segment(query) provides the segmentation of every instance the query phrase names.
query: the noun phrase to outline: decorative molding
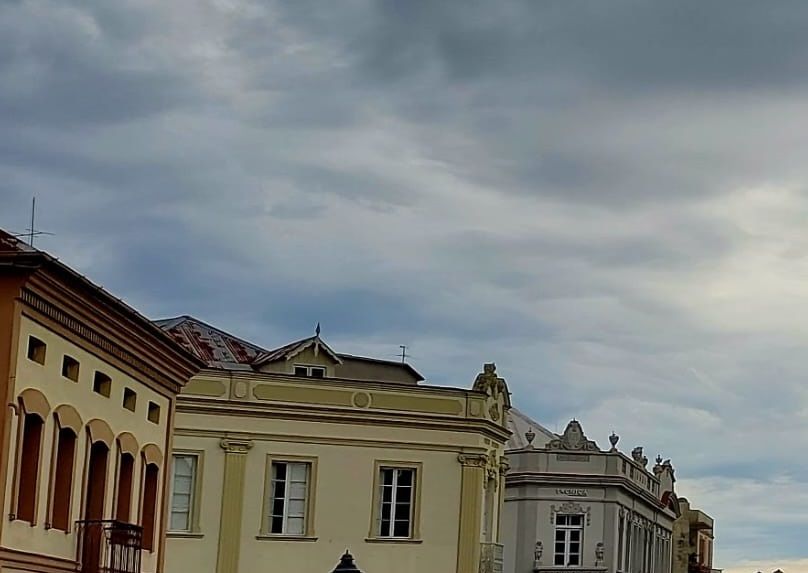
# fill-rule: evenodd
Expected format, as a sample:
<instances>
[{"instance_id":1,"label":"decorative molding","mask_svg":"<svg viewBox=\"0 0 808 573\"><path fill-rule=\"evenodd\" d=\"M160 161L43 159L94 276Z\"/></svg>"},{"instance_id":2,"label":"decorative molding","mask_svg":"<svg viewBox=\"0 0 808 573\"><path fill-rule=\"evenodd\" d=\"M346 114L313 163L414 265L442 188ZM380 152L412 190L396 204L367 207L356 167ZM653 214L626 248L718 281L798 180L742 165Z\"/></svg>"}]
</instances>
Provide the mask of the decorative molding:
<instances>
[{"instance_id":1,"label":"decorative molding","mask_svg":"<svg viewBox=\"0 0 808 573\"><path fill-rule=\"evenodd\" d=\"M220 446L225 450L227 454L247 454L249 450L253 447L253 442L249 440L225 438L220 441Z\"/></svg>"},{"instance_id":2,"label":"decorative molding","mask_svg":"<svg viewBox=\"0 0 808 573\"><path fill-rule=\"evenodd\" d=\"M549 450L586 451L600 452L597 445L594 441L587 438L579 422L573 419L567 425L561 438L550 441L546 448Z\"/></svg>"},{"instance_id":3,"label":"decorative molding","mask_svg":"<svg viewBox=\"0 0 808 573\"><path fill-rule=\"evenodd\" d=\"M21 299L24 303L61 326L130 366L154 380L158 381L169 388L178 391L178 384L170 379L138 357L111 340L72 316L47 300L27 289L22 289Z\"/></svg>"},{"instance_id":4,"label":"decorative molding","mask_svg":"<svg viewBox=\"0 0 808 573\"><path fill-rule=\"evenodd\" d=\"M559 514L582 515L586 515L586 524L587 526L591 525L591 506L587 506L586 508L575 502L567 501L559 506L551 505L550 523L555 525L555 516Z\"/></svg>"},{"instance_id":5,"label":"decorative molding","mask_svg":"<svg viewBox=\"0 0 808 573\"><path fill-rule=\"evenodd\" d=\"M459 454L457 458L461 465L465 467L473 467L486 468L488 464L488 456L485 454Z\"/></svg>"}]
</instances>

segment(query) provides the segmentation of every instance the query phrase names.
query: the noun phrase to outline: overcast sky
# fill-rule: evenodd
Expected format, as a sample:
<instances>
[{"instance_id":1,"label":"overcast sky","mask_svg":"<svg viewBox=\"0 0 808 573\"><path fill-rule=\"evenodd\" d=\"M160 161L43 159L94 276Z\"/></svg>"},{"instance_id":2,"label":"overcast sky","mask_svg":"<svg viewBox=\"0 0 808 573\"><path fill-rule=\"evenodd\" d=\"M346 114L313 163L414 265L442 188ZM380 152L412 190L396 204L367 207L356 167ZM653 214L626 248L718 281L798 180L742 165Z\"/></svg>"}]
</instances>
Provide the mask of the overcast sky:
<instances>
[{"instance_id":1,"label":"overcast sky","mask_svg":"<svg viewBox=\"0 0 808 573\"><path fill-rule=\"evenodd\" d=\"M390 358L406 343L413 364L433 383L469 386L484 361L496 361L520 408L556 431L575 415L602 447L615 429L625 451L642 444L651 459L661 452L677 469L679 491L717 521L716 565L734 573L781 566L789 573L807 570L808 532L808 231L808 2L440 1L360 1L6 1L0 9L0 226L15 232L26 228L32 195L39 201L38 227L56 234L36 242L153 318L191 314L269 348L310 334L320 320L325 338L340 351Z\"/></svg>"}]
</instances>

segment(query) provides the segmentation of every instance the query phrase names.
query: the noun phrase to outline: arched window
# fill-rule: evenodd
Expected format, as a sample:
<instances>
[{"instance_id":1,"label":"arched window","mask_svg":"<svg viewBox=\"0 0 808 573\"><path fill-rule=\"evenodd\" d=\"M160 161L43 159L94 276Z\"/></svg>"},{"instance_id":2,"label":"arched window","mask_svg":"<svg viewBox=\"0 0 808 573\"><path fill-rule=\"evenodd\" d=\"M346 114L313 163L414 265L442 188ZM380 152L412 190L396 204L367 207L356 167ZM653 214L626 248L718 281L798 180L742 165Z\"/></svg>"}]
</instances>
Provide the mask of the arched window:
<instances>
[{"instance_id":1,"label":"arched window","mask_svg":"<svg viewBox=\"0 0 808 573\"><path fill-rule=\"evenodd\" d=\"M157 465L153 463L147 463L145 467L142 506L141 521L143 540L142 544L144 549L151 551L154 549L154 542L157 508L159 469Z\"/></svg>"},{"instance_id":2,"label":"arched window","mask_svg":"<svg viewBox=\"0 0 808 573\"><path fill-rule=\"evenodd\" d=\"M18 482L18 490L16 514L17 519L25 520L33 524L35 521L40 455L44 422L38 413L25 413L23 417L20 450L20 468Z\"/></svg>"},{"instance_id":3,"label":"arched window","mask_svg":"<svg viewBox=\"0 0 808 573\"><path fill-rule=\"evenodd\" d=\"M88 470L85 494L85 520L101 520L104 516L104 504L106 488L106 476L109 448L107 444L101 441L97 441L92 444L89 450Z\"/></svg>"},{"instance_id":4,"label":"arched window","mask_svg":"<svg viewBox=\"0 0 808 573\"><path fill-rule=\"evenodd\" d=\"M70 529L70 512L73 484L74 464L77 436L72 428L61 428L56 437L56 454L53 475L53 498L51 520L51 527L68 532Z\"/></svg>"},{"instance_id":5,"label":"arched window","mask_svg":"<svg viewBox=\"0 0 808 573\"><path fill-rule=\"evenodd\" d=\"M116 513L115 516L117 520L128 523L130 520L130 513L135 460L131 453L121 452L119 460L119 467L117 493Z\"/></svg>"}]
</instances>

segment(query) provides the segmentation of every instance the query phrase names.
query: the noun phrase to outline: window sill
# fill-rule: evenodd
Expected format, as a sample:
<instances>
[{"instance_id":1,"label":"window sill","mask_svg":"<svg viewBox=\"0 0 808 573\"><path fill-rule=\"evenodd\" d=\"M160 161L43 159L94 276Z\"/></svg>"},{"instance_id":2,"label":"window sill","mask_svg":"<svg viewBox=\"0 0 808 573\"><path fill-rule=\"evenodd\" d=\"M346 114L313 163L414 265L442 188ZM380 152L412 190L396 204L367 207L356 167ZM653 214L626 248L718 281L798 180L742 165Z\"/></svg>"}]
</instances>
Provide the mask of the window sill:
<instances>
[{"instance_id":1,"label":"window sill","mask_svg":"<svg viewBox=\"0 0 808 573\"><path fill-rule=\"evenodd\" d=\"M169 531L165 533L167 538L193 538L200 539L204 537L204 534L200 532L176 531Z\"/></svg>"},{"instance_id":2,"label":"window sill","mask_svg":"<svg viewBox=\"0 0 808 573\"><path fill-rule=\"evenodd\" d=\"M420 544L424 541L422 539L410 538L392 538L374 537L370 537L365 539L365 543L381 543L404 544Z\"/></svg>"},{"instance_id":3,"label":"window sill","mask_svg":"<svg viewBox=\"0 0 808 573\"><path fill-rule=\"evenodd\" d=\"M299 535L268 534L260 534L256 536L256 540L267 541L279 541L308 542L315 542L318 538L313 536Z\"/></svg>"}]
</instances>

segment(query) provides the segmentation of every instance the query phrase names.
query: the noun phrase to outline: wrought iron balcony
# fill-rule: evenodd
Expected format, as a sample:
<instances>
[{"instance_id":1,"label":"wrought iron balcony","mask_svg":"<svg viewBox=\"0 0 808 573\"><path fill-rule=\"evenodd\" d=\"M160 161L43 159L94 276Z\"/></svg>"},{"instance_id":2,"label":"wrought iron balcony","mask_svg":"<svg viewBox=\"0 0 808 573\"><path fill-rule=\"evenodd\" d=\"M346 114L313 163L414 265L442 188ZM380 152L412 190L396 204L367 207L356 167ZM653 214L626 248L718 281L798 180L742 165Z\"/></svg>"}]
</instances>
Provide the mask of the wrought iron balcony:
<instances>
[{"instance_id":1,"label":"wrought iron balcony","mask_svg":"<svg viewBox=\"0 0 808 573\"><path fill-rule=\"evenodd\" d=\"M79 573L140 573L140 567L142 543L142 527L135 525L113 520L87 520L77 522L78 534L77 560L80 566Z\"/></svg>"}]
</instances>

